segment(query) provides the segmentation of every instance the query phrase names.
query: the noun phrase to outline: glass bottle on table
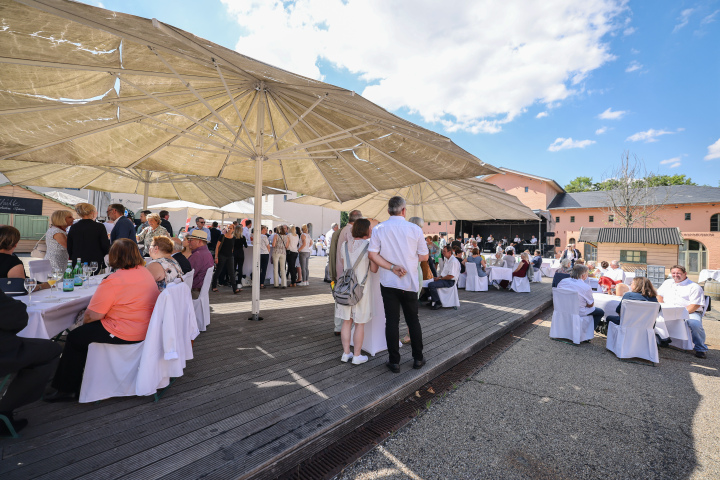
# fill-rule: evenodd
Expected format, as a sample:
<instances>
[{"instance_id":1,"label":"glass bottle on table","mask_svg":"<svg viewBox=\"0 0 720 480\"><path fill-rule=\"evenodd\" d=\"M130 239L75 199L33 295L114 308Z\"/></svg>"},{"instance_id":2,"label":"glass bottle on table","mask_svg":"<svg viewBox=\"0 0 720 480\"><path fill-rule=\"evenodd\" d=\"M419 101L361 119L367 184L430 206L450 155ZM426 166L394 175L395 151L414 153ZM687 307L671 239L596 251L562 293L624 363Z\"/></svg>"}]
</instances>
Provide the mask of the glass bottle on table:
<instances>
[{"instance_id":1,"label":"glass bottle on table","mask_svg":"<svg viewBox=\"0 0 720 480\"><path fill-rule=\"evenodd\" d=\"M74 279L75 279L73 271L72 261L68 259L67 266L65 272L63 276L63 292L70 292L74 291Z\"/></svg>"},{"instance_id":2,"label":"glass bottle on table","mask_svg":"<svg viewBox=\"0 0 720 480\"><path fill-rule=\"evenodd\" d=\"M78 258L76 262L75 266L73 270L74 284L75 287L80 287L83 283L82 278L83 270L82 272L82 267L81 258Z\"/></svg>"}]
</instances>

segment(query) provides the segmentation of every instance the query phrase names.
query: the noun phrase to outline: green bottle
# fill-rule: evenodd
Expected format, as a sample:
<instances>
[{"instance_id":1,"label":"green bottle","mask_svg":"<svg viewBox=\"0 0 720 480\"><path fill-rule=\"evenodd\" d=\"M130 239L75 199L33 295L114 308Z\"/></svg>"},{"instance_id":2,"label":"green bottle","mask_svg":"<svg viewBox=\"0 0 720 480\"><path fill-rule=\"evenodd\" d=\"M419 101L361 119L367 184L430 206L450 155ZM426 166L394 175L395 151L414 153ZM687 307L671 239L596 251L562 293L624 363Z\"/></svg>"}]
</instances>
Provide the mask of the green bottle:
<instances>
[{"instance_id":1,"label":"green bottle","mask_svg":"<svg viewBox=\"0 0 720 480\"><path fill-rule=\"evenodd\" d=\"M63 278L63 292L72 292L74 289L74 277L72 265L72 261L68 260L66 269Z\"/></svg>"},{"instance_id":2,"label":"green bottle","mask_svg":"<svg viewBox=\"0 0 720 480\"><path fill-rule=\"evenodd\" d=\"M83 284L81 276L82 274L82 267L81 258L78 258L73 271L74 282L74 286L78 287L83 285L81 284Z\"/></svg>"}]
</instances>

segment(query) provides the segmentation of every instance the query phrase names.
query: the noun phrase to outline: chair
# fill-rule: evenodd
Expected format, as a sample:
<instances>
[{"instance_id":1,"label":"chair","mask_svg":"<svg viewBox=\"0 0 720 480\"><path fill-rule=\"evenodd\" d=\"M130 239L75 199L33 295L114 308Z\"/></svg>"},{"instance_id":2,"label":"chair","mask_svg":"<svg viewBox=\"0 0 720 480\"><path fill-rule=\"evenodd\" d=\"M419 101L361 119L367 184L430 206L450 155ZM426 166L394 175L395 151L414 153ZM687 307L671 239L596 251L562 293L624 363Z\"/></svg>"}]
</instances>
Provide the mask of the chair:
<instances>
[{"instance_id":1,"label":"chair","mask_svg":"<svg viewBox=\"0 0 720 480\"><path fill-rule=\"evenodd\" d=\"M194 269L182 276L182 282L186 284L192 289L192 284L194 277Z\"/></svg>"},{"instance_id":2,"label":"chair","mask_svg":"<svg viewBox=\"0 0 720 480\"><path fill-rule=\"evenodd\" d=\"M592 277L588 277L588 282L592 290L597 292L600 291L599 283L599 279L597 278Z\"/></svg>"},{"instance_id":3,"label":"chair","mask_svg":"<svg viewBox=\"0 0 720 480\"><path fill-rule=\"evenodd\" d=\"M451 307L457 310L460 305L458 293L457 282L451 287L441 288L437 289L438 294L442 307L449 308Z\"/></svg>"},{"instance_id":4,"label":"chair","mask_svg":"<svg viewBox=\"0 0 720 480\"><path fill-rule=\"evenodd\" d=\"M199 334L191 305L191 296L189 286L182 283L171 283L159 296L152 314L145 340L135 344L117 345L97 343L90 343L79 399L79 403L87 403L118 396L145 396L154 394L156 402L162 393L157 391L168 387L175 378L182 376L187 361L193 358L191 341Z\"/></svg>"},{"instance_id":5,"label":"chair","mask_svg":"<svg viewBox=\"0 0 720 480\"><path fill-rule=\"evenodd\" d=\"M35 260L28 263L29 272L29 276L39 281L45 281L40 278L44 275L46 280L48 274L52 273L52 266L50 260Z\"/></svg>"},{"instance_id":6,"label":"chair","mask_svg":"<svg viewBox=\"0 0 720 480\"><path fill-rule=\"evenodd\" d=\"M466 288L467 278L467 269L465 273L461 273L457 283L458 288Z\"/></svg>"},{"instance_id":7,"label":"chair","mask_svg":"<svg viewBox=\"0 0 720 480\"><path fill-rule=\"evenodd\" d=\"M549 337L556 339L566 339L570 340L575 344L590 340L594 337L594 322L592 316L588 315L584 316L580 316L579 311L579 301L578 294L573 291L558 289L553 289L553 304L554 308Z\"/></svg>"},{"instance_id":8,"label":"chair","mask_svg":"<svg viewBox=\"0 0 720 480\"><path fill-rule=\"evenodd\" d=\"M513 277L511 284L509 285L509 289L519 293L529 293L531 292L529 279L525 276L526 277Z\"/></svg>"},{"instance_id":9,"label":"chair","mask_svg":"<svg viewBox=\"0 0 720 480\"><path fill-rule=\"evenodd\" d=\"M541 282L542 280L542 273L539 268L533 271L533 280L531 280L535 283Z\"/></svg>"},{"instance_id":10,"label":"chair","mask_svg":"<svg viewBox=\"0 0 720 480\"><path fill-rule=\"evenodd\" d=\"M488 277L479 277L477 274L477 265L469 261L466 265L466 269L467 279L465 287L466 291L488 291Z\"/></svg>"},{"instance_id":11,"label":"chair","mask_svg":"<svg viewBox=\"0 0 720 480\"><path fill-rule=\"evenodd\" d=\"M198 298L192 300L199 331L205 331L210 322L209 291L212 280L212 278L214 267L210 267L207 271Z\"/></svg>"},{"instance_id":12,"label":"chair","mask_svg":"<svg viewBox=\"0 0 720 480\"><path fill-rule=\"evenodd\" d=\"M620 320L620 326L610 322L608 327L606 348L614 353L619 358L640 358L648 360L654 363L659 363L659 356L653 327L660 311L660 304L655 302L649 302L626 300L622 302Z\"/></svg>"}]
</instances>

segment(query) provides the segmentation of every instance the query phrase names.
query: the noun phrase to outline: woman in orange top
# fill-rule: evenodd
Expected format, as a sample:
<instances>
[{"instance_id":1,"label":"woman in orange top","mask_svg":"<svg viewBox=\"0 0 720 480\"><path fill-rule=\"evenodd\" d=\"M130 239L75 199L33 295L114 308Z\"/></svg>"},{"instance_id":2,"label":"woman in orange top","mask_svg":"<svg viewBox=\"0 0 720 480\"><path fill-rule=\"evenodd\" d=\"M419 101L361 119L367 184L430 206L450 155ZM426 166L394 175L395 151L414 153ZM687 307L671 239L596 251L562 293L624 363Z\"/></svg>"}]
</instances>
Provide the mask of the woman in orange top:
<instances>
[{"instance_id":1,"label":"woman in orange top","mask_svg":"<svg viewBox=\"0 0 720 480\"><path fill-rule=\"evenodd\" d=\"M68 334L63 352L52 385L57 391L45 396L43 400L50 402L71 401L76 399L80 390L89 343L129 344L144 341L155 303L160 293L152 274L144 266L144 262L135 243L128 239L117 239L109 250L109 265L116 270L102 281L92 298L84 316L84 324Z\"/></svg>"}]
</instances>

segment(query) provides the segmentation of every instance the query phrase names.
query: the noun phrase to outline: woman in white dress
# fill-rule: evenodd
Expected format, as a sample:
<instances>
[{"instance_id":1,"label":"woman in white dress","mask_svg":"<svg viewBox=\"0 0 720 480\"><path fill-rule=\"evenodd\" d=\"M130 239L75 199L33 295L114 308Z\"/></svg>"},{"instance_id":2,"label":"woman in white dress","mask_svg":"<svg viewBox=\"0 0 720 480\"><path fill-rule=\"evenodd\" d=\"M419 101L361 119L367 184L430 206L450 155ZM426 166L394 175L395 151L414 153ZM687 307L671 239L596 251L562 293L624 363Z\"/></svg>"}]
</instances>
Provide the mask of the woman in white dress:
<instances>
[{"instance_id":1,"label":"woman in white dress","mask_svg":"<svg viewBox=\"0 0 720 480\"><path fill-rule=\"evenodd\" d=\"M371 288L365 288L362 298L355 306L350 306L335 304L335 316L343 320L341 331L341 340L343 348L342 362L350 361L356 365L368 362L368 357L361 352L364 339L364 325L372 319L372 307L373 301ZM377 265L369 260L367 249L371 232L371 224L368 219L362 218L355 221L351 232L353 239L338 246L338 254L342 255L343 267L350 268L360 258L355 270L355 275L358 282L362 283L371 272L375 273L379 270ZM353 322L355 326L355 332L353 337L354 345L354 353L350 351L350 339Z\"/></svg>"}]
</instances>

